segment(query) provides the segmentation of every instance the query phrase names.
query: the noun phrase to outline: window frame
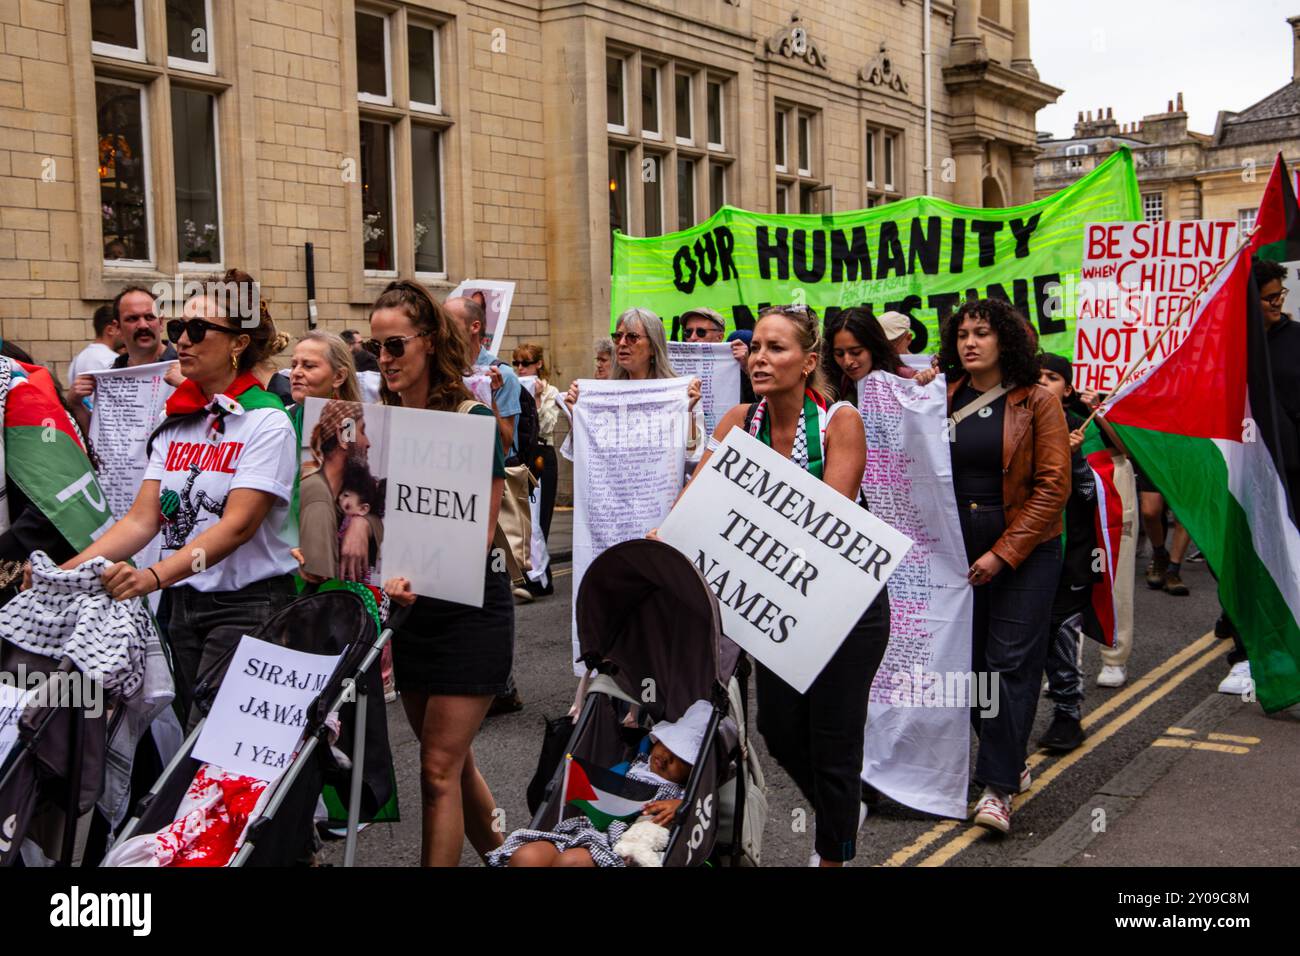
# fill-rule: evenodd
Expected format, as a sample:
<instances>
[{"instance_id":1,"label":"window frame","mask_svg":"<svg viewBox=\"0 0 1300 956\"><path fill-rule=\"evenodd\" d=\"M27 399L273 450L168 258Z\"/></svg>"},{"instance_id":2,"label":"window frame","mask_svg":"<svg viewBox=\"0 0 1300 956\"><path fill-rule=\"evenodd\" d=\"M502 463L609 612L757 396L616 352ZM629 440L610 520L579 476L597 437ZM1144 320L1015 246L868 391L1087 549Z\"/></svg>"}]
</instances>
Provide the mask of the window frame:
<instances>
[{"instance_id":1,"label":"window frame","mask_svg":"<svg viewBox=\"0 0 1300 956\"><path fill-rule=\"evenodd\" d=\"M795 111L795 121L797 141L796 146L796 172L801 177L812 177L813 161L813 116L803 111ZM805 167L802 163L805 144L807 148L807 158L809 164Z\"/></svg>"},{"instance_id":2,"label":"window frame","mask_svg":"<svg viewBox=\"0 0 1300 956\"><path fill-rule=\"evenodd\" d=\"M133 48L122 47L115 44L105 43L93 40L93 10L89 9L94 0L88 0L88 14L91 27L91 54L138 63L148 63L147 42L143 7L146 0L132 0L135 16L137 46Z\"/></svg>"},{"instance_id":3,"label":"window frame","mask_svg":"<svg viewBox=\"0 0 1300 956\"><path fill-rule=\"evenodd\" d=\"M1237 209L1237 219L1238 235L1241 236L1255 227L1258 221L1258 217L1259 207L1250 207ZM1250 215L1247 221L1247 214Z\"/></svg>"},{"instance_id":4,"label":"window frame","mask_svg":"<svg viewBox=\"0 0 1300 956\"><path fill-rule=\"evenodd\" d=\"M364 264L365 254L364 248L365 243L362 237L362 274L365 279L394 279L401 273L398 219L398 183L397 170L398 132L397 125L399 121L395 118L361 115L359 123L371 123L381 126L387 131L390 192L389 203L389 221L391 229L391 254L394 268L385 270L377 269L367 269ZM359 173L357 183L362 186L362 178ZM360 129L358 124L358 143L360 134Z\"/></svg>"},{"instance_id":5,"label":"window frame","mask_svg":"<svg viewBox=\"0 0 1300 956\"><path fill-rule=\"evenodd\" d=\"M679 146L693 147L697 144L694 136L696 116L695 105L695 96L696 90L694 81L696 73L686 70L678 71L677 64L674 62L674 106L673 110L675 143ZM677 84L679 80L685 80L687 85L687 109L690 137L683 137L677 126Z\"/></svg>"},{"instance_id":6,"label":"window frame","mask_svg":"<svg viewBox=\"0 0 1300 956\"><path fill-rule=\"evenodd\" d=\"M863 205L867 208L872 208L902 199L905 191L905 163L906 143L904 130L868 118L865 125L863 166L861 183L864 189ZM891 169L887 169L886 157L891 153Z\"/></svg>"},{"instance_id":7,"label":"window frame","mask_svg":"<svg viewBox=\"0 0 1300 956\"><path fill-rule=\"evenodd\" d=\"M627 68L628 58L626 54L612 52L606 50L606 95L605 99L606 131L628 135L631 128L629 124L630 118L630 102L628 80L629 72ZM623 121L621 125L610 122L608 115L608 67L610 59L615 59L619 62L621 74L620 83L620 93L622 100L622 115Z\"/></svg>"},{"instance_id":8,"label":"window frame","mask_svg":"<svg viewBox=\"0 0 1300 956\"><path fill-rule=\"evenodd\" d=\"M638 90L641 95L642 110L640 126L640 134L642 138L662 143L664 137L663 83L662 79L666 65L655 62L648 63L642 62ZM655 83L655 121L658 129L653 130L647 129L645 125L644 104L644 75L646 70L653 71Z\"/></svg>"},{"instance_id":9,"label":"window frame","mask_svg":"<svg viewBox=\"0 0 1300 956\"><path fill-rule=\"evenodd\" d=\"M787 112L778 105L773 107L773 144L774 166L777 173L787 173L789 169L788 161L789 155L789 144ZM778 129L780 146L779 153L777 148L778 136Z\"/></svg>"},{"instance_id":10,"label":"window frame","mask_svg":"<svg viewBox=\"0 0 1300 956\"><path fill-rule=\"evenodd\" d=\"M706 124L705 137L707 149L711 151L725 151L727 134L726 125L726 86L725 81L706 75L705 80L705 118ZM716 86L718 90L718 111L720 140L715 142L710 136L709 123L709 90Z\"/></svg>"},{"instance_id":11,"label":"window frame","mask_svg":"<svg viewBox=\"0 0 1300 956\"><path fill-rule=\"evenodd\" d=\"M1154 192L1145 192L1141 194L1143 221L1148 223L1164 221L1165 215L1164 201L1165 197L1163 192L1158 191ZM1157 201L1159 215L1158 218L1150 218L1149 212L1150 212L1148 201L1153 199Z\"/></svg>"},{"instance_id":12,"label":"window frame","mask_svg":"<svg viewBox=\"0 0 1300 956\"><path fill-rule=\"evenodd\" d=\"M108 260L102 256L104 241L102 219L99 223L98 242L101 252L99 260L104 271L125 272L153 271L159 269L159 237L157 231L157 198L154 187L154 167L155 153L149 103L152 81L139 81L111 75L94 74L93 81L95 86L102 82L136 89L139 97L141 122L141 139L145 154L143 158L146 231L149 259L120 259ZM102 200L99 184L96 179L97 210ZM98 116L96 110L96 143L101 133L98 126Z\"/></svg>"},{"instance_id":13,"label":"window frame","mask_svg":"<svg viewBox=\"0 0 1300 956\"><path fill-rule=\"evenodd\" d=\"M394 106L394 79L393 71L392 12L371 7L357 6L354 11L354 22L356 16L370 16L378 18L383 22L384 56L385 96L363 92L358 88L356 94L359 103L382 106ZM356 38L354 33L353 40L353 58L356 59Z\"/></svg>"},{"instance_id":14,"label":"window frame","mask_svg":"<svg viewBox=\"0 0 1300 956\"><path fill-rule=\"evenodd\" d=\"M645 236L661 236L672 230L667 230L666 207L665 197L666 191L665 160L669 154L645 149L642 153L642 167L647 159L656 165L655 191L658 198L658 215L659 223L657 232L651 232L649 228L646 202L645 197L647 187L651 181L642 178L642 228L638 231Z\"/></svg>"},{"instance_id":15,"label":"window frame","mask_svg":"<svg viewBox=\"0 0 1300 956\"><path fill-rule=\"evenodd\" d=\"M447 219L445 147L447 128L436 123L411 123L412 130L417 126L433 130L437 136L439 208L441 214L439 218L439 230L441 241L443 268L442 272L429 272L419 271L415 264L418 250L412 233L412 274L419 280L427 284L431 282L445 282L449 279L446 223ZM415 213L415 195L414 182L412 178L411 193L412 217ZM411 144L412 161L414 161L414 137L410 136ZM435 33L435 46L439 42Z\"/></svg>"},{"instance_id":16,"label":"window frame","mask_svg":"<svg viewBox=\"0 0 1300 956\"><path fill-rule=\"evenodd\" d=\"M709 175L708 180L708 206L711 216L728 203L727 175L728 169L727 164L718 162L710 157L708 164ZM721 194L720 200L715 209L713 198L713 169L718 169L722 171L721 184Z\"/></svg>"},{"instance_id":17,"label":"window frame","mask_svg":"<svg viewBox=\"0 0 1300 956\"><path fill-rule=\"evenodd\" d=\"M882 164L881 175L883 192L890 193L898 191L895 180L898 169L898 134L886 133L882 139Z\"/></svg>"},{"instance_id":18,"label":"window frame","mask_svg":"<svg viewBox=\"0 0 1300 956\"><path fill-rule=\"evenodd\" d=\"M437 23L416 17L413 22L408 14L406 25L407 35L406 56L408 107L412 112L435 116L443 116L443 108L441 34L441 26ZM427 103L410 96L410 48L409 33L412 28L428 30L433 34L433 62L435 103Z\"/></svg>"},{"instance_id":19,"label":"window frame","mask_svg":"<svg viewBox=\"0 0 1300 956\"><path fill-rule=\"evenodd\" d=\"M807 188L819 195L823 180L820 168L823 157L819 142L823 111L818 107L802 105L790 99L773 98L772 104L774 127L782 129L785 154L782 158L776 154L776 136L773 137L773 176L776 190L771 207L775 212L780 195L784 194L785 214L798 214L802 205L803 190ZM806 142L808 166L802 166L800 152ZM792 129L794 134L794 142L789 141ZM785 163L776 161L783 158Z\"/></svg>"},{"instance_id":20,"label":"window frame","mask_svg":"<svg viewBox=\"0 0 1300 956\"><path fill-rule=\"evenodd\" d=\"M220 134L220 95L209 91L181 85L171 87L168 92L173 95L179 89L211 96L213 103L212 121L213 125L214 165L219 253L216 261L212 263L205 263L182 259L179 244L177 250L177 270L182 273L187 271L200 272L225 271L226 253L227 246L225 226L224 195L222 184L222 166L220 145L221 141ZM173 204L177 211L176 224L179 238L179 208L175 198L176 185L173 176ZM173 140L176 133L173 128Z\"/></svg>"},{"instance_id":21,"label":"window frame","mask_svg":"<svg viewBox=\"0 0 1300 956\"><path fill-rule=\"evenodd\" d=\"M189 60L167 54L167 66L172 69L203 75L212 76L216 75L215 47L215 28L212 5L212 0L204 0L205 27L207 31L207 56L205 61ZM136 0L138 6L141 0Z\"/></svg>"}]
</instances>

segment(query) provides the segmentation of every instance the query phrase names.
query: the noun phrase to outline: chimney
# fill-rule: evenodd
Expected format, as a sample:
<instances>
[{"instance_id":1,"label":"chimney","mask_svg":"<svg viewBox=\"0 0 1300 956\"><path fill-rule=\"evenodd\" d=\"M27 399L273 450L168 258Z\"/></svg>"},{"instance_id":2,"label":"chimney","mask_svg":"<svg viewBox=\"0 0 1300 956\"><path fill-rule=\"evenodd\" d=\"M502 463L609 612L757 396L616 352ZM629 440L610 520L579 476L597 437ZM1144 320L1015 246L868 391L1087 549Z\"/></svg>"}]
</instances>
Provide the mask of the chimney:
<instances>
[{"instance_id":1,"label":"chimney","mask_svg":"<svg viewBox=\"0 0 1300 956\"><path fill-rule=\"evenodd\" d=\"M1184 112L1183 92L1179 92L1177 95L1177 112Z\"/></svg>"},{"instance_id":2,"label":"chimney","mask_svg":"<svg viewBox=\"0 0 1300 956\"><path fill-rule=\"evenodd\" d=\"M1174 102L1171 98L1171 100L1167 101L1167 113L1172 113L1174 110Z\"/></svg>"},{"instance_id":3,"label":"chimney","mask_svg":"<svg viewBox=\"0 0 1300 956\"><path fill-rule=\"evenodd\" d=\"M1291 25L1293 33L1293 82L1300 81L1300 16L1289 17L1287 22Z\"/></svg>"},{"instance_id":4,"label":"chimney","mask_svg":"<svg viewBox=\"0 0 1300 956\"><path fill-rule=\"evenodd\" d=\"M1107 107L1106 114L1106 118L1109 120L1113 118L1113 111L1111 107Z\"/></svg>"}]
</instances>

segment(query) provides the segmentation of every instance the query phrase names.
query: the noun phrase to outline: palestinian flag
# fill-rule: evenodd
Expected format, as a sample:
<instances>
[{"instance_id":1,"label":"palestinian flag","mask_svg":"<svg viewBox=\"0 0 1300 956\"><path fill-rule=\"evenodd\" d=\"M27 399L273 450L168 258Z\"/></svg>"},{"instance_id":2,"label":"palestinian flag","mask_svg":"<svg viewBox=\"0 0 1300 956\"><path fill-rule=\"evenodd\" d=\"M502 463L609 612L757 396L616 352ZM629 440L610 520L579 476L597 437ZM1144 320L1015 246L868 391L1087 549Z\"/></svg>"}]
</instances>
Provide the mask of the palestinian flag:
<instances>
[{"instance_id":1,"label":"palestinian flag","mask_svg":"<svg viewBox=\"0 0 1300 956\"><path fill-rule=\"evenodd\" d=\"M1086 427L1081 452L1094 475L1097 500L1094 522L1096 546L1102 550L1104 557L1101 568L1101 579L1094 583L1091 594L1092 619L1084 631L1107 647L1114 647L1121 617L1126 614L1131 615L1131 607L1124 608L1117 599L1113 569L1121 567L1120 551L1124 528L1123 519L1125 508L1135 512L1131 498L1135 489L1117 487L1114 457L1118 452L1106 446L1094 419Z\"/></svg>"},{"instance_id":2,"label":"palestinian flag","mask_svg":"<svg viewBox=\"0 0 1300 956\"><path fill-rule=\"evenodd\" d=\"M52 376L43 368L0 356L0 416L3 420L4 442L0 456L5 482L19 488L77 551L83 550L115 520L85 451L80 434L60 400ZM0 513L7 525L8 508L7 495L0 491Z\"/></svg>"},{"instance_id":3,"label":"palestinian flag","mask_svg":"<svg viewBox=\"0 0 1300 956\"><path fill-rule=\"evenodd\" d=\"M1300 261L1300 210L1280 153L1279 153L1264 192L1257 215L1255 232L1251 238L1249 248L1259 258L1281 263Z\"/></svg>"},{"instance_id":4,"label":"palestinian flag","mask_svg":"<svg viewBox=\"0 0 1300 956\"><path fill-rule=\"evenodd\" d=\"M1300 703L1300 537L1294 522L1279 460L1273 391L1258 292L1251 275L1251 248L1248 244L1230 259L1199 300L1186 339L1140 378L1113 395L1101 412L1186 526L1219 580L1219 599L1241 635L1249 656L1257 699L1267 713ZM1270 198L1262 208L1257 238L1266 244L1259 251L1300 240L1300 220ZM1292 193L1283 173L1276 168L1267 195Z\"/></svg>"},{"instance_id":5,"label":"palestinian flag","mask_svg":"<svg viewBox=\"0 0 1300 956\"><path fill-rule=\"evenodd\" d=\"M597 767L582 759L569 754L566 758L564 789L565 804L572 804L580 808L598 830L605 831L615 820L632 821L642 814L644 803L654 799L658 791L653 785L621 776L608 769Z\"/></svg>"}]
</instances>

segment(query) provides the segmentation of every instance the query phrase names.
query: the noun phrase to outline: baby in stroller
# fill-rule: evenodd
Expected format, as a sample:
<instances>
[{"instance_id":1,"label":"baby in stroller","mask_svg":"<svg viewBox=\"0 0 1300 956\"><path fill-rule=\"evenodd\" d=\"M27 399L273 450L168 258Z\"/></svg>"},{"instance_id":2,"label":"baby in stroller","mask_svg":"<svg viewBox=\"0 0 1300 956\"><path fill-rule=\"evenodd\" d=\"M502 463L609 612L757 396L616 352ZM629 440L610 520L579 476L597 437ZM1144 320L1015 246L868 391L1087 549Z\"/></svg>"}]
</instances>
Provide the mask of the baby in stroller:
<instances>
[{"instance_id":1,"label":"baby in stroller","mask_svg":"<svg viewBox=\"0 0 1300 956\"><path fill-rule=\"evenodd\" d=\"M651 746L648 752L638 753L625 772L626 779L657 787L654 797L643 805L640 819L664 828L669 827L684 797L685 787L704 738L711 710L707 702L701 700L694 703L678 721L657 723L649 735ZM497 867L623 867L628 864L615 847L633 825L631 821L614 819L603 832L584 814L562 820L550 831L522 829L511 834L502 846L487 855L487 865Z\"/></svg>"}]
</instances>

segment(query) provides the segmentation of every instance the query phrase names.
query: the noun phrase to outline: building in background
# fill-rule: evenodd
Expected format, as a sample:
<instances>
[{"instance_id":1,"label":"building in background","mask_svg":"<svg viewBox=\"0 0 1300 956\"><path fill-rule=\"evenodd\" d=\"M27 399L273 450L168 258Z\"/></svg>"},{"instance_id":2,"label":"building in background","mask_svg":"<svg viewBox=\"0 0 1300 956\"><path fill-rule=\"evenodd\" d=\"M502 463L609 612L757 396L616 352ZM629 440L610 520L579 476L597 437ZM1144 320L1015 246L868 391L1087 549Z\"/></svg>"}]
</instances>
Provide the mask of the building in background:
<instances>
[{"instance_id":1,"label":"building in background","mask_svg":"<svg viewBox=\"0 0 1300 956\"><path fill-rule=\"evenodd\" d=\"M1300 161L1300 19L1300 15L1287 20L1293 52L1293 76L1284 86L1240 112L1219 112L1212 135L1189 130L1181 92L1169 102L1165 112L1146 116L1139 122L1119 123L1109 108L1079 115L1073 137L1059 141L1044 133L1038 141L1043 150L1035 167L1035 196L1051 195L1088 172L1123 145L1132 149L1146 220L1205 219L1234 220L1243 228L1253 227L1262 193L1277 154L1281 152L1290 167Z\"/></svg>"},{"instance_id":2,"label":"building in background","mask_svg":"<svg viewBox=\"0 0 1300 956\"><path fill-rule=\"evenodd\" d=\"M824 0L694 0L586 3L516 0L24 0L0 5L0 332L61 366L89 339L93 308L128 283L170 282L236 265L258 276L276 322L293 335L307 326L305 244L312 243L320 324L331 329L361 326L370 303L394 275L416 275L443 294L467 276L518 282L506 343L540 340L561 380L589 373L591 340L607 328L611 228L645 235L693 225L725 202L762 211L845 210L887 202L925 191L974 206L1026 202L1032 195L1036 111L1060 93L1039 80L1029 57L1028 0ZM926 84L923 50L927 9L932 56ZM927 171L927 89L932 143Z\"/></svg>"}]
</instances>

